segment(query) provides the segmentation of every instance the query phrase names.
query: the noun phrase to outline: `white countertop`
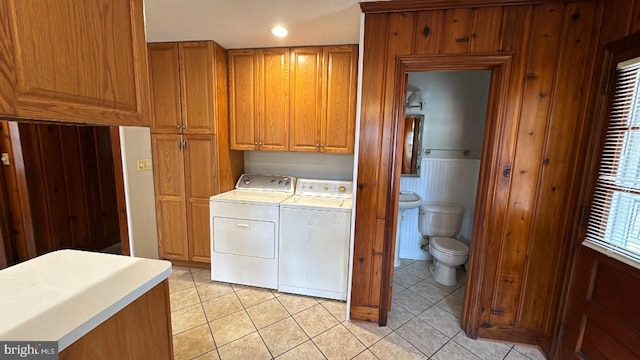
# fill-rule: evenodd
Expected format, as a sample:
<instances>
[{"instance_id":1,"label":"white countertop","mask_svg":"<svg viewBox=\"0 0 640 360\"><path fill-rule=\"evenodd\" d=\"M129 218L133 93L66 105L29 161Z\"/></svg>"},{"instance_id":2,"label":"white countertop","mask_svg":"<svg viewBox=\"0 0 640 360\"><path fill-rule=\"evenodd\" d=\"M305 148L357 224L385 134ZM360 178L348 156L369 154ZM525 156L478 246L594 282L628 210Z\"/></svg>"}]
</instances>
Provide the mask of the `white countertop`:
<instances>
[{"instance_id":1,"label":"white countertop","mask_svg":"<svg viewBox=\"0 0 640 360\"><path fill-rule=\"evenodd\" d=\"M146 259L74 250L59 250L35 258L0 271L0 340L9 341L59 341L59 352L67 347L168 277L171 272L171 263L167 261Z\"/></svg>"}]
</instances>

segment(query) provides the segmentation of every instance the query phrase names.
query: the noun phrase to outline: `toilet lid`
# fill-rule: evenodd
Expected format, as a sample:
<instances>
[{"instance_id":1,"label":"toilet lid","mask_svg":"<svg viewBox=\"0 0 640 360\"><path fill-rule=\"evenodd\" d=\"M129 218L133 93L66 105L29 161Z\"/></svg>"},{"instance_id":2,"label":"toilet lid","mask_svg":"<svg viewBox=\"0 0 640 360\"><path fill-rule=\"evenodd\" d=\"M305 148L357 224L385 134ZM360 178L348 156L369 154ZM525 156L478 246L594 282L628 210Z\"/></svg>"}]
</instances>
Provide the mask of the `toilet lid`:
<instances>
[{"instance_id":1,"label":"toilet lid","mask_svg":"<svg viewBox=\"0 0 640 360\"><path fill-rule=\"evenodd\" d=\"M468 255L469 249L466 244L465 244L460 241L453 238L443 237L432 237L430 240L430 244L436 249L442 252L454 255Z\"/></svg>"}]
</instances>

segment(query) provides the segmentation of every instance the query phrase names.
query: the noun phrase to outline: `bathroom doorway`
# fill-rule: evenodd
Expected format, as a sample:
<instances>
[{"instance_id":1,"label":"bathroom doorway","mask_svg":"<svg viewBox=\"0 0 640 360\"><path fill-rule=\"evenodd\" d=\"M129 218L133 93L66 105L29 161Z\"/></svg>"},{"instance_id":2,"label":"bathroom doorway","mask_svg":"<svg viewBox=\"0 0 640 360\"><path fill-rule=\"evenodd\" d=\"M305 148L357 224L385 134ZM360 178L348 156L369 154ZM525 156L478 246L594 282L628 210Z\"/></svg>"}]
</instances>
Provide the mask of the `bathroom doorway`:
<instances>
[{"instance_id":1,"label":"bathroom doorway","mask_svg":"<svg viewBox=\"0 0 640 360\"><path fill-rule=\"evenodd\" d=\"M482 210L489 192L490 177L499 152L495 147L497 135L500 131L504 116L504 101L500 95L505 93L509 81L504 75L510 66L510 56L485 56L459 55L426 57L408 56L399 58L396 73L394 152L388 202L397 203L400 191L412 186L423 193L426 201L462 202L466 213L460 233L461 240L470 246L467 281L475 275L473 266L478 247L482 246L476 230L482 219ZM419 177L401 177L402 170L404 122L405 116L416 113L423 114L425 119L421 139ZM393 289L394 258L387 251L383 267L383 284L381 298L381 309L392 310L393 296L401 289ZM442 99L443 93L437 86L454 86L455 81L461 82L462 88L456 92L465 93L466 98L449 97L446 101ZM394 249L395 233L397 220L388 217L385 249ZM475 308L468 296L464 296L464 311L460 305L459 315L463 325L471 314L466 310ZM422 244L422 236L417 230L417 210L413 210L415 219L405 227L414 227L412 246ZM422 183L427 176L437 178L441 185ZM474 75L473 85L465 84L464 75ZM388 314L381 310L380 323L386 323ZM443 80L448 77L461 77L447 85ZM469 194L456 189L462 188L473 189ZM407 257L407 252L400 248L400 257ZM445 189L453 184L453 190L442 191L438 186ZM469 293L469 288L457 292L458 298L462 292ZM425 171L434 172L428 176ZM423 252L422 257L429 258ZM392 208L397 211L397 205ZM429 111L430 104L433 112Z\"/></svg>"},{"instance_id":2,"label":"bathroom doorway","mask_svg":"<svg viewBox=\"0 0 640 360\"><path fill-rule=\"evenodd\" d=\"M424 202L443 202L459 204L464 208L462 224L456 238L471 248L477 191L491 77L491 70L457 70L453 71L425 71L408 73L405 109L405 118L421 117L422 121L417 141L412 142L413 152L418 154L415 172L407 173L403 165L400 182L400 191L417 193ZM428 250L428 240L418 231L418 208L404 210L398 220L397 244L400 261L394 268L392 303L398 311L418 315L434 306L428 313L439 314L445 317L454 316L459 324L465 295L466 271L463 266L457 270L458 283L453 286L441 285L434 280L429 269L433 259ZM389 321L393 324L402 320L402 316L395 316L392 308ZM404 136L403 141L411 140Z\"/></svg>"}]
</instances>

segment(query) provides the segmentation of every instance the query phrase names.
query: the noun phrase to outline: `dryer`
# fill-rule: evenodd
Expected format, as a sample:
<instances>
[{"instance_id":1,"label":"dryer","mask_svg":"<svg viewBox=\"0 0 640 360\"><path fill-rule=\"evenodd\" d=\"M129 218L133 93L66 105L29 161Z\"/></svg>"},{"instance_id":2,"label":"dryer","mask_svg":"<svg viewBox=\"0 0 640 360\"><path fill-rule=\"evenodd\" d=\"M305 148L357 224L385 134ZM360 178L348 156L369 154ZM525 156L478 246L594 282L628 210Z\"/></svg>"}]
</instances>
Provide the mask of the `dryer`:
<instances>
[{"instance_id":1,"label":"dryer","mask_svg":"<svg viewBox=\"0 0 640 360\"><path fill-rule=\"evenodd\" d=\"M352 181L298 179L295 195L281 202L280 208L279 280L278 291L341 300L346 300L348 277L348 268L352 199Z\"/></svg>"},{"instance_id":2,"label":"dryer","mask_svg":"<svg viewBox=\"0 0 640 360\"><path fill-rule=\"evenodd\" d=\"M210 197L211 275L212 280L274 289L278 287L279 214L279 204L294 194L295 178L281 175L257 175L243 174L236 183L236 189Z\"/></svg>"}]
</instances>

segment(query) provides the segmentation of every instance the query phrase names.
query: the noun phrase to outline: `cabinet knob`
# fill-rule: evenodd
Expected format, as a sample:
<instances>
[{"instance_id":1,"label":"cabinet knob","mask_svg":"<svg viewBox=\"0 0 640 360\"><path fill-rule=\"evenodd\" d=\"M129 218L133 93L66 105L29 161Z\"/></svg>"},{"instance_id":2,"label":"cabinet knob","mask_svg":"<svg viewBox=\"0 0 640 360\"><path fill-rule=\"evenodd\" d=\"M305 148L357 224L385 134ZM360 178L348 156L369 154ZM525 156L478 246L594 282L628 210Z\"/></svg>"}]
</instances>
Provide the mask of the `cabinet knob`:
<instances>
[{"instance_id":1,"label":"cabinet knob","mask_svg":"<svg viewBox=\"0 0 640 360\"><path fill-rule=\"evenodd\" d=\"M182 125L182 129L186 129L186 125Z\"/></svg>"},{"instance_id":2,"label":"cabinet knob","mask_svg":"<svg viewBox=\"0 0 640 360\"><path fill-rule=\"evenodd\" d=\"M182 126L178 124L177 126L176 124L176 129L180 129L181 127Z\"/></svg>"},{"instance_id":3,"label":"cabinet knob","mask_svg":"<svg viewBox=\"0 0 640 360\"><path fill-rule=\"evenodd\" d=\"M320 147L320 144L316 144L315 147L318 148Z\"/></svg>"}]
</instances>

